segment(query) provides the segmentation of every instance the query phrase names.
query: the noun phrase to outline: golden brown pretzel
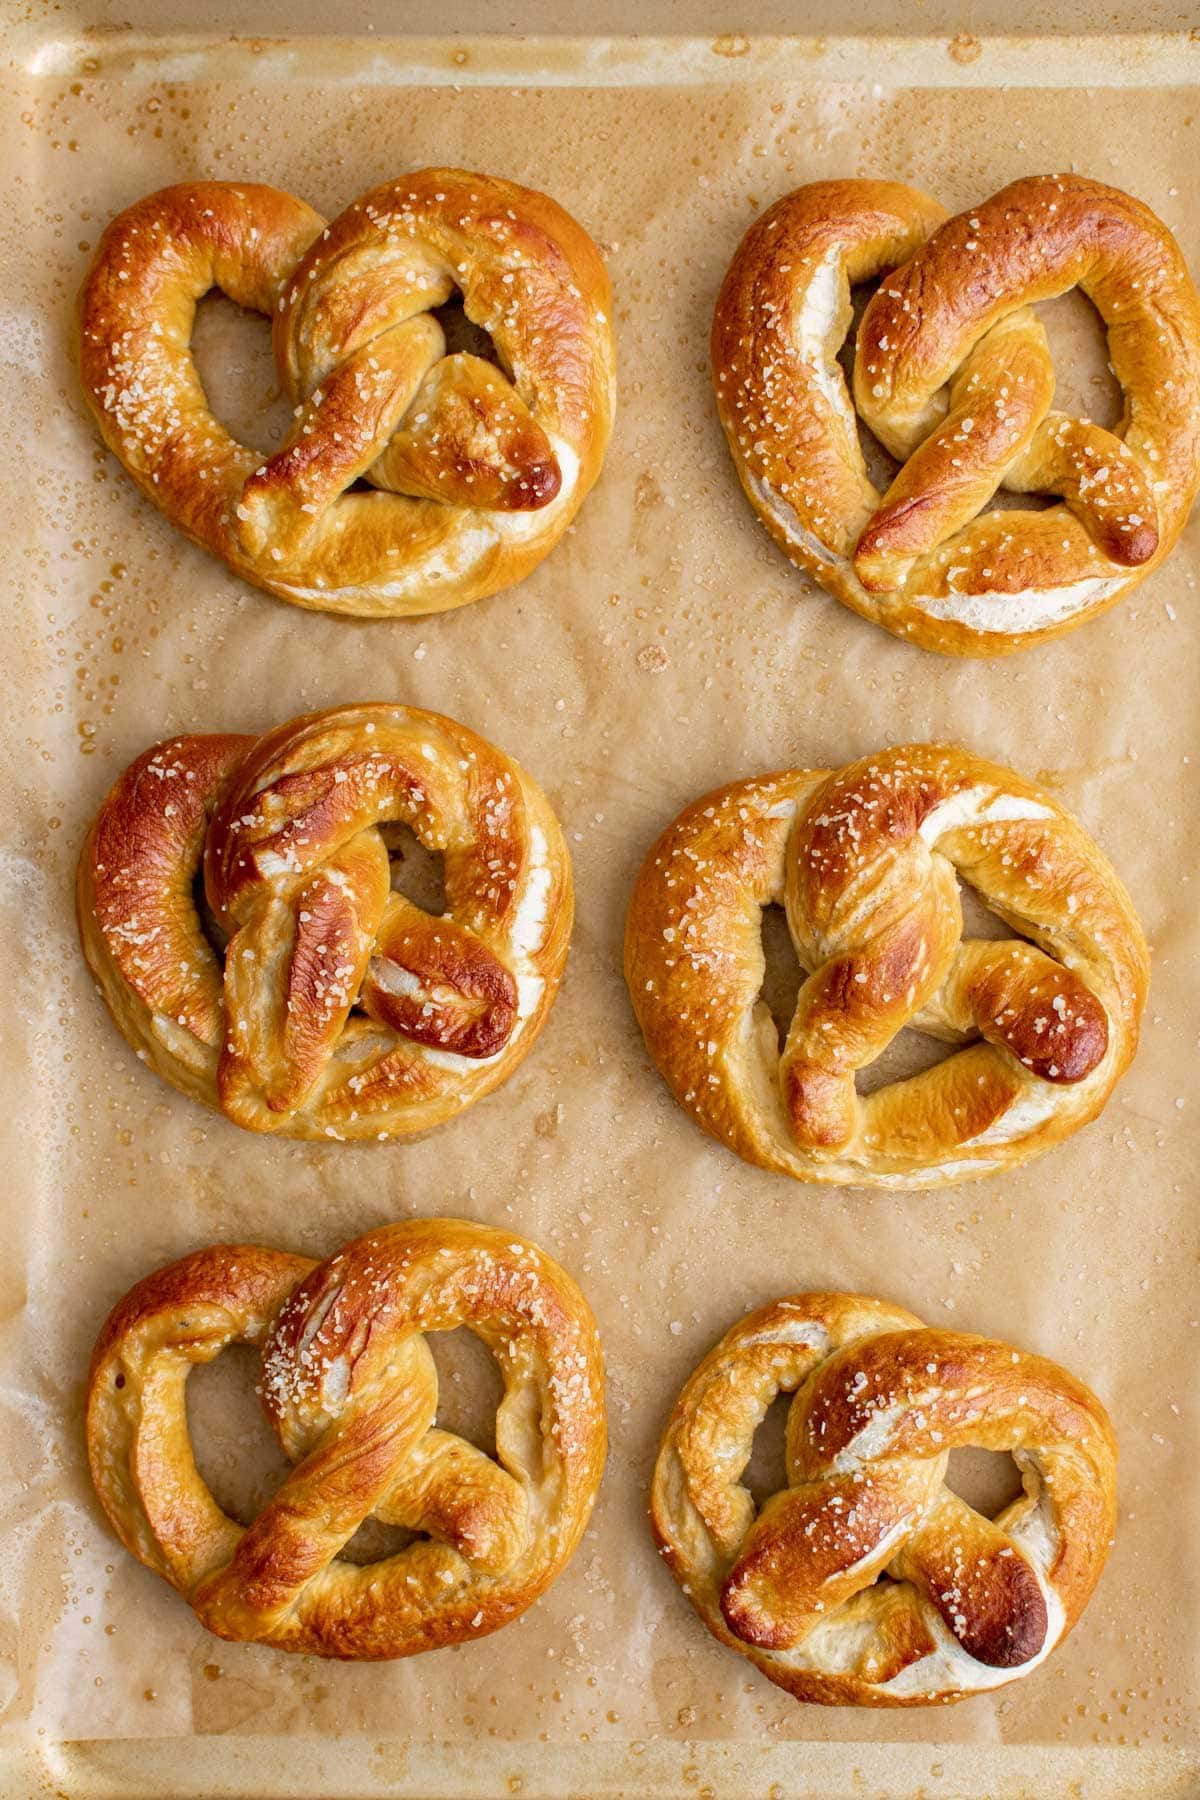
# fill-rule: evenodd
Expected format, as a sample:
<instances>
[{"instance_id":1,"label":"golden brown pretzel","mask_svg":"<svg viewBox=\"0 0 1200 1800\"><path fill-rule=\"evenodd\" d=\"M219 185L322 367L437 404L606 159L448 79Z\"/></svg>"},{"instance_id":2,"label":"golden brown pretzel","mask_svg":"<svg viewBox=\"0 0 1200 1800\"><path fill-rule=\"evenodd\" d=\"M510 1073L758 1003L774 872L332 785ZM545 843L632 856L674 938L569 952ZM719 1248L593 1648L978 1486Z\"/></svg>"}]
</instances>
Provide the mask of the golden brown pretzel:
<instances>
[{"instance_id":1,"label":"golden brown pretzel","mask_svg":"<svg viewBox=\"0 0 1200 1800\"><path fill-rule=\"evenodd\" d=\"M1097 1114L1134 1053L1148 978L1148 953L1128 896L1097 846L1055 800L1011 772L953 747L918 745L887 750L837 771L792 771L736 783L695 802L658 838L637 879L627 920L625 966L631 998L651 1055L682 1104L703 1127L749 1161L806 1180L900 1188L940 1186L1014 1166L1058 1142ZM764 970L760 911L781 903L805 977L782 1051L761 992ZM907 1026L966 1047L920 1074L860 1096L854 1078ZM964 938L957 874L1021 939Z\"/></svg>"},{"instance_id":2,"label":"golden brown pretzel","mask_svg":"<svg viewBox=\"0 0 1200 1800\"><path fill-rule=\"evenodd\" d=\"M290 721L261 737L180 737L147 750L115 783L85 844L78 873L78 911L85 954L117 1023L142 1058L173 1084L251 1130L334 1139L403 1137L441 1123L499 1085L523 1059L548 1015L565 962L574 906L570 864L558 824L542 792L514 761L453 720L401 705L348 706ZM391 889L386 828L406 823L429 850L444 853L447 912L436 918ZM202 920L192 888L202 868L210 921Z\"/></svg>"},{"instance_id":3,"label":"golden brown pretzel","mask_svg":"<svg viewBox=\"0 0 1200 1800\"><path fill-rule=\"evenodd\" d=\"M365 617L428 613L464 604L520 581L557 543L598 474L612 424L615 382L609 282L597 248L580 226L548 197L494 177L432 168L372 190L329 225L300 199L254 183L198 182L161 190L128 208L106 229L80 299L80 364L84 391L108 446L170 521L249 581L299 605ZM272 317L277 364L297 416L284 448L267 458L232 439L209 409L189 348L196 304L215 285L241 305ZM459 290L469 319L490 333L501 367L464 352L450 354L434 311ZM375 491L350 491L360 477Z\"/></svg>"},{"instance_id":4,"label":"golden brown pretzel","mask_svg":"<svg viewBox=\"0 0 1200 1800\"><path fill-rule=\"evenodd\" d=\"M93 1481L109 1521L126 1548L184 1594L205 1626L222 1637L345 1659L398 1658L493 1632L525 1610L563 1570L586 1526L602 1474L606 1445L602 1357L592 1314L576 1284L550 1257L513 1234L455 1219L432 1219L373 1230L322 1263L266 1248L222 1245L196 1252L142 1280L114 1309L97 1340L87 1387L87 1442ZM184 1409L187 1374L236 1341L262 1350L262 1404L295 1468L248 1529L221 1511L196 1467ZM423 1333L467 1327L491 1347L506 1389L496 1419L496 1460L437 1426L438 1376ZM336 1559L350 1536L370 1516L424 1535L397 1554L362 1567Z\"/></svg>"},{"instance_id":5,"label":"golden brown pretzel","mask_svg":"<svg viewBox=\"0 0 1200 1800\"><path fill-rule=\"evenodd\" d=\"M739 1320L696 1369L674 1406L652 1480L652 1522L668 1565L711 1632L801 1701L829 1704L912 1705L954 1701L1029 1674L1076 1624L1102 1571L1116 1523L1116 1445L1106 1412L1091 1392L1056 1364L986 1338L932 1329L901 1309L862 1296L815 1293L780 1299ZM994 1519L984 1518L945 1485L948 1452L964 1445L1013 1454L1026 1491ZM788 1417L786 1486L757 1509L742 1481L757 1426L778 1393L794 1393Z\"/></svg>"},{"instance_id":6,"label":"golden brown pretzel","mask_svg":"<svg viewBox=\"0 0 1200 1800\"><path fill-rule=\"evenodd\" d=\"M1165 556L1181 532L1200 483L1200 302L1175 240L1149 208L1126 194L1076 175L1026 178L951 220L933 200L900 184L870 181L815 182L783 198L748 230L724 279L713 322L712 361L718 409L742 485L756 511L784 552L841 601L900 636L941 652L993 656L1060 633L1113 604ZM1111 362L1124 394L1124 416L1113 432L1051 410L1055 380L1043 327L1029 306L1077 286L1093 301L1107 328ZM837 359L851 321L850 286L883 275L857 332L852 406ZM855 410L902 466L883 496L869 480L858 437ZM1039 512L980 511L999 490L1062 496L1062 503Z\"/></svg>"}]
</instances>

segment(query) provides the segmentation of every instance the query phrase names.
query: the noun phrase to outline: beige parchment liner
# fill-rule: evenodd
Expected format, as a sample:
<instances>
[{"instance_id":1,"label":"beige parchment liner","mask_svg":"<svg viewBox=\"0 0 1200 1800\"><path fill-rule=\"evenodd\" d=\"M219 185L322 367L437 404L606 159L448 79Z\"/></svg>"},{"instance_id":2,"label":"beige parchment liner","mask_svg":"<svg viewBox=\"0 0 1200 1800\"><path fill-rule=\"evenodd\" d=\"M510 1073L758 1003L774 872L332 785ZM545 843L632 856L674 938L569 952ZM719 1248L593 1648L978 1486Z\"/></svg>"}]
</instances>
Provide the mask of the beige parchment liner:
<instances>
[{"instance_id":1,"label":"beige parchment liner","mask_svg":"<svg viewBox=\"0 0 1200 1800\"><path fill-rule=\"evenodd\" d=\"M899 644L814 589L778 555L740 495L710 401L706 342L712 301L735 242L757 210L803 179L866 173L912 180L957 209L1020 173L1074 167L1132 189L1162 213L1198 271L1196 92L813 91L784 85L632 90L414 90L47 79L13 128L25 236L2 307L6 403L35 428L8 448L3 783L13 816L3 866L7 1117L13 1136L3 1193L5 1336L0 1587L8 1728L31 1739L354 1733L478 1750L519 1783L519 1745L633 1744L679 1743L679 1782L703 1784L706 1748L724 1740L1183 1746L1197 1647L1194 1226L1198 520L1168 565L1109 617L1018 658L991 664L943 660ZM521 588L438 619L368 626L302 613L247 588L172 531L100 448L69 365L68 318L89 250L112 213L154 186L186 177L251 177L288 187L331 215L373 182L439 160L545 185L604 246L617 292L621 410L603 478L567 539ZM98 1515L82 1456L80 1387L106 1309L142 1273L200 1243L239 1238L321 1255L379 1221L441 1211L514 1226L566 1262L596 1308L609 1365L612 1451L594 1522L573 1565L529 1615L485 1642L388 1666L338 1666L211 1639L176 1595L117 1548ZM662 823L709 785L774 767L842 763L888 741L954 739L1049 785L1092 829L1129 884L1154 950L1154 981L1141 1056L1100 1121L1026 1170L948 1192L901 1197L809 1189L744 1166L689 1124L645 1059L619 974L623 910L637 864ZM516 755L549 790L575 855L579 915L565 987L543 1038L509 1084L455 1125L411 1146L356 1148L256 1140L181 1098L136 1063L85 978L71 915L71 877L83 831L109 784L135 752L171 731L256 730L305 709L370 697L444 709ZM655 1555L644 1520L647 1484L665 1412L697 1359L740 1311L780 1292L825 1285L888 1296L938 1324L997 1334L1060 1359L1099 1390L1113 1413L1122 1448L1120 1536L1098 1593L1077 1632L1033 1678L950 1710L897 1714L799 1707L710 1640ZM210 1374L192 1408L217 1492L246 1501L276 1467L242 1381ZM228 417L277 437L282 419L264 341L218 302L200 322L204 368ZM1052 309L1062 401L1104 414L1103 364L1065 306ZM476 1357L444 1383L454 1418L468 1417Z\"/></svg>"}]
</instances>

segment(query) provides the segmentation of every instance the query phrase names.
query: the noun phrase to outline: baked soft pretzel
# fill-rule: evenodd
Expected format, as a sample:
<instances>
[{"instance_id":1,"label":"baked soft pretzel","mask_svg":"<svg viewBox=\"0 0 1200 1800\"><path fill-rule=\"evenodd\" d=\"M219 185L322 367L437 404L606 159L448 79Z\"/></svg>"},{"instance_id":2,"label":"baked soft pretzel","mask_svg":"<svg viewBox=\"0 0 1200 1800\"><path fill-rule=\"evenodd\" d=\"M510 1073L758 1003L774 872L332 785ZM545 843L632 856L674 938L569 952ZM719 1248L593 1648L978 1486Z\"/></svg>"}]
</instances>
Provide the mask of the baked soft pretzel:
<instances>
[{"instance_id":1,"label":"baked soft pretzel","mask_svg":"<svg viewBox=\"0 0 1200 1800\"><path fill-rule=\"evenodd\" d=\"M461 605L520 581L557 543L598 474L611 427L615 382L609 278L587 232L548 197L495 178L445 168L421 171L367 193L329 225L305 203L279 190L250 183L198 182L165 189L131 206L106 229L80 298L80 364L84 390L108 446L170 521L249 581L303 606L368 617L426 613ZM273 319L276 362L296 411L285 447L267 458L232 439L210 410L189 348L197 303L212 288ZM470 321L490 333L501 367L468 353L450 354L434 310L458 292Z\"/></svg>"},{"instance_id":2,"label":"baked soft pretzel","mask_svg":"<svg viewBox=\"0 0 1200 1800\"><path fill-rule=\"evenodd\" d=\"M175 1085L251 1130L336 1139L403 1137L441 1123L499 1085L523 1059L549 1012L565 962L574 906L570 864L559 826L539 788L510 758L452 720L399 705L348 706L291 721L261 737L180 737L147 750L115 783L84 846L76 893L84 951L115 1020L141 1057ZM428 850L443 853L447 912L436 918L391 889L386 829L395 821L409 826ZM203 918L193 889L202 869L207 908Z\"/></svg>"},{"instance_id":3,"label":"baked soft pretzel","mask_svg":"<svg viewBox=\"0 0 1200 1800\"><path fill-rule=\"evenodd\" d=\"M825 1704L914 1705L954 1701L1029 1674L1076 1624L1102 1571L1116 1524L1116 1444L1105 1409L1089 1390L1056 1364L987 1338L932 1329L904 1310L862 1296L816 1293L778 1299L741 1319L699 1365L674 1406L652 1480L652 1522L665 1559L710 1631L800 1700ZM1013 1454L1025 1492L992 1520L982 1516L945 1485L948 1452L967 1445ZM787 1424L787 1485L758 1508L742 1482L757 1425L778 1393L794 1393Z\"/></svg>"},{"instance_id":4,"label":"baked soft pretzel","mask_svg":"<svg viewBox=\"0 0 1200 1800\"><path fill-rule=\"evenodd\" d=\"M682 1104L704 1128L751 1162L806 1180L900 1188L931 1188L1015 1166L1057 1142L1097 1115L1134 1053L1148 979L1148 953L1128 896L1097 846L1055 800L1011 772L953 747L918 745L887 750L837 771L789 771L727 786L689 806L652 847L636 883L627 921L625 969L633 1004L651 1055ZM783 904L804 979L782 1051L765 1001L761 911ZM914 1077L859 1095L855 1079L906 1026L966 1047ZM964 938L958 876L1021 938Z\"/></svg>"},{"instance_id":5,"label":"baked soft pretzel","mask_svg":"<svg viewBox=\"0 0 1200 1800\"><path fill-rule=\"evenodd\" d=\"M712 362L719 413L745 493L781 549L838 599L901 637L949 654L998 655L1071 629L1128 593L1174 546L1200 484L1200 302L1174 238L1145 204L1082 176L1025 178L952 220L925 195L895 183L850 180L813 183L779 200L746 234L724 279L712 328ZM1124 417L1112 432L1052 410L1055 381L1044 330L1029 305L1077 287L1094 303L1107 329L1111 365L1124 394ZM851 322L851 285L885 276L856 333L852 406L837 359ZM868 479L854 408L901 466L885 495ZM1062 496L1048 510L980 512L999 490Z\"/></svg>"},{"instance_id":6,"label":"baked soft pretzel","mask_svg":"<svg viewBox=\"0 0 1200 1800\"><path fill-rule=\"evenodd\" d=\"M491 1633L524 1611L565 1568L586 1526L602 1473L606 1444L602 1357L593 1317L576 1284L550 1257L512 1234L454 1219L433 1219L371 1231L322 1263L268 1248L222 1245L198 1251L144 1279L114 1308L96 1344L88 1382L87 1439L93 1482L109 1521L126 1548L184 1594L205 1626L222 1637L345 1659L392 1659ZM235 1341L262 1349L262 1405L295 1467L248 1529L221 1511L195 1465L184 1402L187 1375ZM464 1326L484 1341L499 1362L505 1392L496 1417L496 1460L437 1426L438 1377L424 1334ZM385 1560L357 1566L337 1555L368 1516L424 1535Z\"/></svg>"}]
</instances>

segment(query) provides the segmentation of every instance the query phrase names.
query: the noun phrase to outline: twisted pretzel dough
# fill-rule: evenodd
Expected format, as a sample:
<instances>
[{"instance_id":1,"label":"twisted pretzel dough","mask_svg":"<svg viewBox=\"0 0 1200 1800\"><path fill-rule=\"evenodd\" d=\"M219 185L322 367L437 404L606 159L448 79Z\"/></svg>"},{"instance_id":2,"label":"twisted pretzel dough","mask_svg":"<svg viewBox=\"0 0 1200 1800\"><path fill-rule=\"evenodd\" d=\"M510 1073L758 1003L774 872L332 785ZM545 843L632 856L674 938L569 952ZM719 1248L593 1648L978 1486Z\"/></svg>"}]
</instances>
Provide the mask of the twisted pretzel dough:
<instances>
[{"instance_id":1,"label":"twisted pretzel dough","mask_svg":"<svg viewBox=\"0 0 1200 1800\"><path fill-rule=\"evenodd\" d=\"M713 319L712 362L718 408L742 487L783 552L844 604L922 647L955 654L998 655L1071 629L1129 592L1174 546L1200 485L1200 301L1172 234L1142 202L1081 176L1024 178L954 219L926 196L896 183L847 180L810 184L783 198L749 229L727 272ZM1112 367L1124 394L1124 417L1113 432L1053 410L1054 375L1044 330L1029 306L1079 286L1106 325ZM857 332L852 406L837 359L851 321L850 286L882 277ZM867 477L854 409L902 466L885 495ZM980 511L1001 490L1062 496L1062 503L1039 512Z\"/></svg>"},{"instance_id":2,"label":"twisted pretzel dough","mask_svg":"<svg viewBox=\"0 0 1200 1800\"><path fill-rule=\"evenodd\" d=\"M806 1180L899 1188L934 1187L1012 1167L1051 1146L1097 1115L1134 1054L1148 979L1148 953L1128 896L1100 850L1056 801L1009 771L955 748L916 745L891 749L837 771L792 771L733 784L694 803L658 838L638 877L628 914L624 968L648 1051L682 1104L705 1129L752 1163ZM781 1054L762 988L761 909L782 904L805 978ZM914 1077L860 1096L854 1079L906 1026L967 1047ZM958 874L1021 939L964 939Z\"/></svg>"},{"instance_id":3,"label":"twisted pretzel dough","mask_svg":"<svg viewBox=\"0 0 1200 1800\"><path fill-rule=\"evenodd\" d=\"M196 1252L144 1279L114 1308L96 1344L88 1380L87 1439L93 1482L111 1525L127 1549L183 1593L208 1629L223 1637L344 1659L392 1659L491 1633L524 1611L562 1571L583 1535L599 1484L606 1452L602 1356L592 1313L575 1283L550 1257L512 1234L454 1219L434 1219L371 1231L323 1263L265 1248L221 1245ZM247 1530L223 1513L196 1469L186 1418L185 1384L192 1365L210 1361L233 1341L262 1349L262 1404L295 1468ZM423 1333L466 1326L489 1346L501 1367L505 1391L496 1419L496 1460L437 1426L438 1376ZM425 1535L396 1554L362 1567L336 1558L368 1516Z\"/></svg>"},{"instance_id":4,"label":"twisted pretzel dough","mask_svg":"<svg viewBox=\"0 0 1200 1800\"><path fill-rule=\"evenodd\" d=\"M182 530L247 580L301 606L360 616L392 616L445 610L510 586L537 565L562 535L598 474L612 424L615 389L610 287L598 250L580 226L548 197L500 179L434 168L372 190L329 225L300 199L257 184L200 182L163 189L128 208L106 229L80 299L80 365L84 391L106 443L151 500ZM212 287L273 320L275 357L297 418L285 447L267 458L231 438L210 411L189 347L197 302ZM502 367L466 353L449 354L434 311L458 290L469 318L490 334ZM361 477L375 492L352 491Z\"/></svg>"},{"instance_id":5,"label":"twisted pretzel dough","mask_svg":"<svg viewBox=\"0 0 1200 1800\"><path fill-rule=\"evenodd\" d=\"M930 1329L901 1309L862 1296L816 1293L776 1300L737 1322L697 1368L677 1401L664 1436L653 1479L651 1520L666 1561L710 1631L798 1699L823 1704L914 1705L957 1700L1029 1674L1076 1624L1102 1571L1116 1523L1116 1444L1107 1415L1095 1395L1056 1364L982 1337ZM1022 1473L1024 1494L990 1521L945 1486L948 1452L965 1445L1010 1452ZM758 1509L740 1479L750 1458L754 1432L780 1392L794 1394L787 1425L787 1485Z\"/></svg>"},{"instance_id":6,"label":"twisted pretzel dough","mask_svg":"<svg viewBox=\"0 0 1200 1800\"><path fill-rule=\"evenodd\" d=\"M499 1085L523 1059L548 1015L565 962L574 906L570 864L558 823L541 791L514 761L451 719L401 706L375 704L341 708L288 722L262 737L183 737L147 750L114 785L85 844L78 872L78 908L84 952L119 1028L145 1061L176 1086L248 1129L307 1138L405 1137L443 1122ZM386 833L392 822L406 823L429 850L444 853L447 912L437 919L391 889ZM202 867L211 923L201 919L193 889Z\"/></svg>"}]
</instances>

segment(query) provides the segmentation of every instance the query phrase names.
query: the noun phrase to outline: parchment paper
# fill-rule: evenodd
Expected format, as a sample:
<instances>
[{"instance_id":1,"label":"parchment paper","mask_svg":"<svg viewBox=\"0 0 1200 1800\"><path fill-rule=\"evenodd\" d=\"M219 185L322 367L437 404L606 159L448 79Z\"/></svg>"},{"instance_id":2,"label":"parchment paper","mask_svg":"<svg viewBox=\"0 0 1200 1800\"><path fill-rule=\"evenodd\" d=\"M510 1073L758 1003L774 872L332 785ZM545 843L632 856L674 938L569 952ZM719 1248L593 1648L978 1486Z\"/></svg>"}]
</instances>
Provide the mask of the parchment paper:
<instances>
[{"instance_id":1,"label":"parchment paper","mask_svg":"<svg viewBox=\"0 0 1200 1800\"><path fill-rule=\"evenodd\" d=\"M19 207L5 224L14 274L3 304L5 388L33 432L8 450L3 782L14 811L3 868L8 1166L3 1195L5 1333L0 1583L8 1729L43 1743L61 1738L353 1733L455 1746L679 1742L681 1783L701 1782L705 1746L723 1739L1180 1746L1197 1647L1194 1220L1196 596L1200 519L1167 565L1112 615L1054 643L992 665L939 659L893 641L814 588L779 556L739 493L710 401L706 337L716 288L742 230L761 207L806 178L877 173L917 182L957 209L1021 173L1074 167L1131 188L1160 212L1200 269L1194 91L972 92L734 85L678 90L447 90L93 80L86 74L13 97ZM373 182L431 162L463 163L547 188L592 230L607 254L617 294L621 407L603 478L570 534L530 580L493 600L422 622L362 625L302 613L242 585L155 514L100 446L80 399L67 345L71 301L104 222L144 191L183 177L246 177L284 185L331 215ZM111 1303L155 1265L216 1239L256 1240L321 1255L382 1220L443 1211L507 1224L533 1237L574 1271L597 1312L609 1365L612 1451L594 1522L573 1565L531 1613L488 1641L387 1666L330 1665L210 1638L177 1595L118 1548L98 1514L82 1455L81 1390L92 1340ZM1024 1171L941 1193L900 1197L810 1189L747 1167L690 1125L645 1058L619 972L624 906L638 862L662 824L709 785L776 767L842 763L886 743L931 736L958 741L1044 782L1085 820L1130 886L1154 950L1154 982L1140 1057L1100 1121ZM141 748L172 731L259 730L302 710L369 697L447 710L518 757L549 790L575 856L579 912L567 980L546 1032L512 1081L454 1125L408 1147L324 1147L253 1138L182 1098L136 1062L90 987L74 933L70 885L82 835L110 782ZM1121 1438L1121 1524L1107 1572L1080 1628L1034 1677L952 1709L901 1713L801 1708L710 1639L656 1557L644 1518L648 1481L663 1418L687 1372L741 1311L781 1292L825 1285L880 1294L937 1323L999 1335L1062 1360L1104 1396ZM202 365L227 416L268 443L281 423L265 336L216 303L201 321ZM192 1410L217 1492L252 1499L274 1464L242 1372L208 1376ZM1053 322L1063 404L1105 413L1103 365L1070 306ZM491 1374L467 1357L445 1387L460 1419L479 1414Z\"/></svg>"}]
</instances>

